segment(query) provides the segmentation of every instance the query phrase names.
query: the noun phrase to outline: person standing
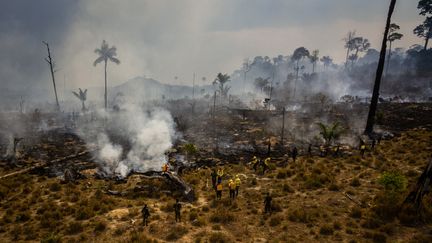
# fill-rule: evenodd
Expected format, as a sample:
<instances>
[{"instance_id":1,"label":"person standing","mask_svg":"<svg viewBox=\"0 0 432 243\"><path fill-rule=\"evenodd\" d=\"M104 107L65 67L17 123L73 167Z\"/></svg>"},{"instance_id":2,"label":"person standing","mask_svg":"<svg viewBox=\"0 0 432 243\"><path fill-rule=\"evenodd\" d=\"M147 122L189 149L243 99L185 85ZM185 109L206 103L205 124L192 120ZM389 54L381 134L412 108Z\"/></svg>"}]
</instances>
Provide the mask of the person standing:
<instances>
[{"instance_id":1,"label":"person standing","mask_svg":"<svg viewBox=\"0 0 432 243\"><path fill-rule=\"evenodd\" d=\"M236 186L234 181L231 179L230 179L228 184L230 196L230 199L235 199L235 190Z\"/></svg>"},{"instance_id":2,"label":"person standing","mask_svg":"<svg viewBox=\"0 0 432 243\"><path fill-rule=\"evenodd\" d=\"M176 203L174 204L175 220L177 222L181 222L181 206L182 206L179 201L180 200L176 199Z\"/></svg>"},{"instance_id":3,"label":"person standing","mask_svg":"<svg viewBox=\"0 0 432 243\"><path fill-rule=\"evenodd\" d=\"M150 216L149 210L146 203L141 211L143 220L143 224L144 226L148 226L148 220Z\"/></svg>"},{"instance_id":4,"label":"person standing","mask_svg":"<svg viewBox=\"0 0 432 243\"><path fill-rule=\"evenodd\" d=\"M218 183L220 184L217 184L216 189L216 198L220 200L222 196L222 192L223 188L222 183Z\"/></svg>"},{"instance_id":5,"label":"person standing","mask_svg":"<svg viewBox=\"0 0 432 243\"><path fill-rule=\"evenodd\" d=\"M294 148L293 148L291 156L292 156L293 162L295 162L298 155L298 151L296 147L294 145Z\"/></svg>"},{"instance_id":6,"label":"person standing","mask_svg":"<svg viewBox=\"0 0 432 243\"><path fill-rule=\"evenodd\" d=\"M238 174L237 173L235 180L235 186L236 184L235 191L235 196L238 197L239 188L240 188L241 181Z\"/></svg>"},{"instance_id":7,"label":"person standing","mask_svg":"<svg viewBox=\"0 0 432 243\"><path fill-rule=\"evenodd\" d=\"M271 215L272 207L271 209L272 196L271 198L270 193L267 193L265 198L264 201L264 213L270 213Z\"/></svg>"},{"instance_id":8,"label":"person standing","mask_svg":"<svg viewBox=\"0 0 432 243\"><path fill-rule=\"evenodd\" d=\"M215 190L216 190L217 174L215 169L213 169L211 173L212 188Z\"/></svg>"}]
</instances>

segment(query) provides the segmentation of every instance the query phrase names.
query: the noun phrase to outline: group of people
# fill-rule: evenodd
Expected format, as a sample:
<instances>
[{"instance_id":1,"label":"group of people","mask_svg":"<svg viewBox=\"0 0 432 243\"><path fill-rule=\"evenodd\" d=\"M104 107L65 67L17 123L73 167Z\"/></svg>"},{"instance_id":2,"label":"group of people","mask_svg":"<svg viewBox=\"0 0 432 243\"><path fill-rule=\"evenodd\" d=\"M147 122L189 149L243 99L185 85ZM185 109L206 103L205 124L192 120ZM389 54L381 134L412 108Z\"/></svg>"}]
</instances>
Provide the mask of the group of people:
<instances>
[{"instance_id":1,"label":"group of people","mask_svg":"<svg viewBox=\"0 0 432 243\"><path fill-rule=\"evenodd\" d=\"M263 160L259 159L255 156L253 156L251 163L254 170L256 172L259 168L260 166L262 169L262 173L265 174L265 172L271 167L269 167L271 159L272 158L268 157L267 158Z\"/></svg>"},{"instance_id":2,"label":"group of people","mask_svg":"<svg viewBox=\"0 0 432 243\"><path fill-rule=\"evenodd\" d=\"M224 172L222 168L220 168L216 171L214 168L211 173L212 188L215 190L216 194L216 199L220 200L222 197L223 186L222 179L224 175ZM231 199L235 199L238 195L241 182L239 175L236 175L234 179L233 178L229 179L228 183L228 187L230 196Z\"/></svg>"}]
</instances>

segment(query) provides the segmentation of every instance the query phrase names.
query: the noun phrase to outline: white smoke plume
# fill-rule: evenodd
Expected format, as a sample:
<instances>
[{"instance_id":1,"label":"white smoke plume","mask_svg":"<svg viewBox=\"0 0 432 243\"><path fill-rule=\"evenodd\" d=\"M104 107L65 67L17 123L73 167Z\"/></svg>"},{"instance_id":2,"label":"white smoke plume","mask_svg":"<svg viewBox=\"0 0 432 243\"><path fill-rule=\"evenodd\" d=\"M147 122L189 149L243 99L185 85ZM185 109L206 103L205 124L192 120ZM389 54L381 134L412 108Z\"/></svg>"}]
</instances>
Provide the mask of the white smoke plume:
<instances>
[{"instance_id":1,"label":"white smoke plume","mask_svg":"<svg viewBox=\"0 0 432 243\"><path fill-rule=\"evenodd\" d=\"M160 108L147 108L124 102L123 104L118 105L114 111L107 112L103 111L98 112L97 121L88 127L81 129L80 134L83 138L90 146L97 145L98 149L96 155L102 171L108 175L118 175L124 177L132 171L138 171L161 170L161 166L168 161L165 152L172 147L172 142L175 137L174 123L170 113Z\"/></svg>"}]
</instances>

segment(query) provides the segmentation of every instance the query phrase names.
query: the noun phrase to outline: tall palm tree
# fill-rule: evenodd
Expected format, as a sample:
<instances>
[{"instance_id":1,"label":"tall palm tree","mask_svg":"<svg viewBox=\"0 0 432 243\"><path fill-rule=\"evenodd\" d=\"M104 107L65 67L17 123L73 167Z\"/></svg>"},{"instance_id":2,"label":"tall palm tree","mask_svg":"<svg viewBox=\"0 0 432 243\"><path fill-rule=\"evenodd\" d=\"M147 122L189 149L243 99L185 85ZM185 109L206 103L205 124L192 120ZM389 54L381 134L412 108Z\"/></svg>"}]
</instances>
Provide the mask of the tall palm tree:
<instances>
[{"instance_id":1,"label":"tall palm tree","mask_svg":"<svg viewBox=\"0 0 432 243\"><path fill-rule=\"evenodd\" d=\"M80 87L78 93L74 91L71 92L82 102L82 111L84 112L86 110L85 106L85 102L87 98L87 89L83 92Z\"/></svg>"},{"instance_id":2,"label":"tall palm tree","mask_svg":"<svg viewBox=\"0 0 432 243\"><path fill-rule=\"evenodd\" d=\"M108 60L113 62L117 64L120 64L120 60L114 57L117 55L115 46L109 47L108 43L104 40L103 41L100 48L95 49L95 53L99 55L99 57L94 61L93 65L95 66L99 63L104 62L105 86L104 101L105 109L107 109L107 66Z\"/></svg>"},{"instance_id":3,"label":"tall palm tree","mask_svg":"<svg viewBox=\"0 0 432 243\"><path fill-rule=\"evenodd\" d=\"M312 63L312 73L315 73L315 68L316 64L319 59L319 50L313 50L312 53L309 58L311 63Z\"/></svg>"},{"instance_id":4,"label":"tall palm tree","mask_svg":"<svg viewBox=\"0 0 432 243\"><path fill-rule=\"evenodd\" d=\"M300 69L304 69L304 66L300 67L299 64L299 63L302 59L310 56L310 55L309 51L305 48L304 47L300 47L296 49L291 57L291 60L295 63L295 67L294 68L296 72L294 88L293 95L293 99L295 98L296 90L296 86L299 75L299 71Z\"/></svg>"},{"instance_id":5,"label":"tall palm tree","mask_svg":"<svg viewBox=\"0 0 432 243\"><path fill-rule=\"evenodd\" d=\"M394 23L393 22L390 26L389 31L389 35L387 39L388 39L389 45L389 49L387 63L386 67L385 76L387 76L390 63L392 47L392 42L398 40L400 40L403 36L403 34L396 32L396 31L400 29L400 26Z\"/></svg>"},{"instance_id":6,"label":"tall palm tree","mask_svg":"<svg viewBox=\"0 0 432 243\"><path fill-rule=\"evenodd\" d=\"M217 84L219 85L219 90L222 97L226 98L228 94L228 92L231 87L229 86L225 86L225 85L229 80L230 82L230 76L226 74L218 73L217 77L216 78L213 82L214 85Z\"/></svg>"},{"instance_id":7,"label":"tall palm tree","mask_svg":"<svg viewBox=\"0 0 432 243\"><path fill-rule=\"evenodd\" d=\"M333 60L330 56L323 56L320 60L323 64L324 65L324 69L326 69L332 64Z\"/></svg>"},{"instance_id":8,"label":"tall palm tree","mask_svg":"<svg viewBox=\"0 0 432 243\"><path fill-rule=\"evenodd\" d=\"M373 92L370 106L365 131L364 133L369 135L372 134L375 121L375 116L378 102L380 86L383 71L384 67L387 45L388 34L390 29L391 17L395 8L396 0L391 0L387 17L385 30L382 42L382 45L380 53L380 58L378 64L376 75Z\"/></svg>"}]
</instances>

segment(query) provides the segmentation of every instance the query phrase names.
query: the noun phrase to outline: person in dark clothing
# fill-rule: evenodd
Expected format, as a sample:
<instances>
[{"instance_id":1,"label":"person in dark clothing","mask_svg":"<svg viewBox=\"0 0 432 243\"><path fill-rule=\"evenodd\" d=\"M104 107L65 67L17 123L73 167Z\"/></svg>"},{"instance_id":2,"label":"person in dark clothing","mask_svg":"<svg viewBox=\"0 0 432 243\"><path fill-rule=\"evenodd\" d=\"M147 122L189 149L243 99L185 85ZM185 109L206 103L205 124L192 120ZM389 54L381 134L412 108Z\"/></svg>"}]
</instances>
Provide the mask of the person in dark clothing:
<instances>
[{"instance_id":1,"label":"person in dark clothing","mask_svg":"<svg viewBox=\"0 0 432 243\"><path fill-rule=\"evenodd\" d=\"M143 220L143 224L144 226L148 226L148 219L150 216L149 210L148 209L147 204L145 204L141 212L142 214Z\"/></svg>"},{"instance_id":2,"label":"person in dark clothing","mask_svg":"<svg viewBox=\"0 0 432 243\"><path fill-rule=\"evenodd\" d=\"M377 144L379 145L382 139L382 135L379 135L377 139Z\"/></svg>"},{"instance_id":3,"label":"person in dark clothing","mask_svg":"<svg viewBox=\"0 0 432 243\"><path fill-rule=\"evenodd\" d=\"M376 140L374 139L372 139L371 146L372 151L374 149L376 144Z\"/></svg>"},{"instance_id":4,"label":"person in dark clothing","mask_svg":"<svg viewBox=\"0 0 432 243\"><path fill-rule=\"evenodd\" d=\"M295 162L298 155L298 151L296 147L294 147L291 154L293 161L294 162Z\"/></svg>"},{"instance_id":5,"label":"person in dark clothing","mask_svg":"<svg viewBox=\"0 0 432 243\"><path fill-rule=\"evenodd\" d=\"M181 222L181 213L180 215L181 207L182 205L180 204L178 199L176 199L176 203L174 204L175 220L177 222Z\"/></svg>"},{"instance_id":6,"label":"person in dark clothing","mask_svg":"<svg viewBox=\"0 0 432 243\"><path fill-rule=\"evenodd\" d=\"M213 189L217 190L216 189L216 184L217 178L217 174L215 169L213 169L211 175L212 185Z\"/></svg>"},{"instance_id":7,"label":"person in dark clothing","mask_svg":"<svg viewBox=\"0 0 432 243\"><path fill-rule=\"evenodd\" d=\"M308 155L311 156L312 156L312 144L309 144L308 148L307 152L308 150Z\"/></svg>"},{"instance_id":8,"label":"person in dark clothing","mask_svg":"<svg viewBox=\"0 0 432 243\"><path fill-rule=\"evenodd\" d=\"M271 198L270 193L267 193L264 201L264 213L270 213L270 215L272 210L271 207L272 196Z\"/></svg>"}]
</instances>

